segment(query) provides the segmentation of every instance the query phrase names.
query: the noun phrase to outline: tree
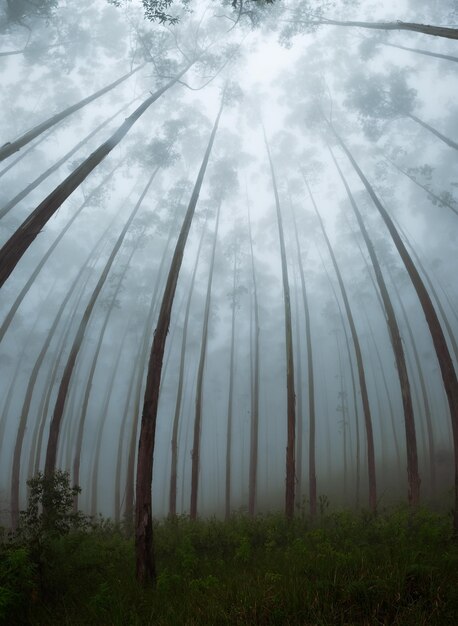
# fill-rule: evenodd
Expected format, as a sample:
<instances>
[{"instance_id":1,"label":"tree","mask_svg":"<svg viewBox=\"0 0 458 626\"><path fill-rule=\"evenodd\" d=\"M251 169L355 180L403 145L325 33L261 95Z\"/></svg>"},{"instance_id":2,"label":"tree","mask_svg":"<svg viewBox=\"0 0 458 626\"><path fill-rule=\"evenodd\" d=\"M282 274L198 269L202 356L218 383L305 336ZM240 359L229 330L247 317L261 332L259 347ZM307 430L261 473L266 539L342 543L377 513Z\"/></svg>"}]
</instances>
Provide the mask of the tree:
<instances>
[{"instance_id":1,"label":"tree","mask_svg":"<svg viewBox=\"0 0 458 626\"><path fill-rule=\"evenodd\" d=\"M141 423L138 451L136 494L135 539L137 580L144 584L155 582L156 574L153 547L151 492L154 445L162 366L166 340L170 324L171 312L184 250L218 127L225 101L224 94L200 169L180 232L171 263L160 309L149 360Z\"/></svg>"}]
</instances>

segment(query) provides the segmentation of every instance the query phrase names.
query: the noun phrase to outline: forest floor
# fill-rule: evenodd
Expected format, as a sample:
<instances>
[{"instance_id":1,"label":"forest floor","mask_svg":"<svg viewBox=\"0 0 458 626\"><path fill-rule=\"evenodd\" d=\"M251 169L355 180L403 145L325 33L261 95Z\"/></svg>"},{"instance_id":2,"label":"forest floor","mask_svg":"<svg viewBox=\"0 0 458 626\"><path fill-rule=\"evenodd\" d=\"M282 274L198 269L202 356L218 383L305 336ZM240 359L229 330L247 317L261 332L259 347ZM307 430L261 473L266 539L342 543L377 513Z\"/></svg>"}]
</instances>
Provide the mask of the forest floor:
<instances>
[{"instance_id":1,"label":"forest floor","mask_svg":"<svg viewBox=\"0 0 458 626\"><path fill-rule=\"evenodd\" d=\"M107 625L281 625L366 625L378 624L412 626L458 624L458 543L452 537L450 516L423 508L413 514L405 507L380 512L376 518L367 513L323 512L313 525L309 519L298 517L289 523L280 515L259 516L253 519L238 514L226 522L213 519L193 522L184 516L157 523L154 532L158 575L156 588L141 589L135 582L133 541L127 537L124 529L105 521L91 527L42 541L38 552L26 542L4 538L0 545L0 623L52 626L88 624Z\"/></svg>"}]
</instances>

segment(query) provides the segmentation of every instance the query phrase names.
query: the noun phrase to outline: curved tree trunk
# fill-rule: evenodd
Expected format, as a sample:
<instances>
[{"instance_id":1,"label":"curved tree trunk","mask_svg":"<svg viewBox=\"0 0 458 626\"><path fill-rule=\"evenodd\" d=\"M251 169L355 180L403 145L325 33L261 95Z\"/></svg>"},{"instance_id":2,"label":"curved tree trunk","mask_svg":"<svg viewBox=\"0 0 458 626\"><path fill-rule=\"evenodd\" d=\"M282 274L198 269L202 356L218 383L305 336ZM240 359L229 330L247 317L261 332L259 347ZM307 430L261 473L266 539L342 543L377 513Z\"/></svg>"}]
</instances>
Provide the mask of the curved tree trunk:
<instances>
[{"instance_id":1,"label":"curved tree trunk","mask_svg":"<svg viewBox=\"0 0 458 626\"><path fill-rule=\"evenodd\" d=\"M423 310L432 338L440 368L447 397L450 413L453 436L455 463L455 495L454 518L454 531L458 534L458 382L457 377L444 333L430 296L418 271L392 220L350 152L331 124L330 126L338 142L349 159L382 218L400 255L414 287Z\"/></svg>"},{"instance_id":2,"label":"curved tree trunk","mask_svg":"<svg viewBox=\"0 0 458 626\"><path fill-rule=\"evenodd\" d=\"M211 298L212 284L217 240L222 199L220 198L217 209L215 228L213 239L212 250L207 286L206 300L203 321L201 347L197 377L196 389L195 412L193 435L191 478L190 513L191 520L197 519L197 504L199 481L201 433L203 394L203 384L204 370L206 355Z\"/></svg>"},{"instance_id":3,"label":"curved tree trunk","mask_svg":"<svg viewBox=\"0 0 458 626\"><path fill-rule=\"evenodd\" d=\"M67 108L29 130L20 137L14 141L5 143L0 149L0 162L15 153L34 139L47 130L60 122L67 117L116 87L144 67L147 63L144 63L133 70L90 96Z\"/></svg>"},{"instance_id":4,"label":"curved tree trunk","mask_svg":"<svg viewBox=\"0 0 458 626\"><path fill-rule=\"evenodd\" d=\"M120 276L116 287L111 298L99 336L94 354L93 355L88 377L85 388L78 425L73 462L73 484L79 485L79 478L81 454L84 429L91 390L94 376L100 352L110 317L115 305L126 274L128 270L133 256L137 248L138 243L144 230L138 237L136 244L132 246L132 249L125 264ZM78 510L78 494L74 495L74 510ZM123 346L124 338L122 344Z\"/></svg>"},{"instance_id":5,"label":"curved tree trunk","mask_svg":"<svg viewBox=\"0 0 458 626\"><path fill-rule=\"evenodd\" d=\"M299 241L295 211L292 207L296 248L300 278L305 318L305 322L307 349L307 374L309 397L309 492L310 514L313 519L316 515L317 509L317 492L316 469L316 438L315 434L316 426L315 403L315 392L312 341L311 336L311 325L308 299L303 268L302 256Z\"/></svg>"},{"instance_id":6,"label":"curved tree trunk","mask_svg":"<svg viewBox=\"0 0 458 626\"><path fill-rule=\"evenodd\" d=\"M189 288L188 298L186 306L182 335L182 340L180 356L180 364L174 417L172 430L171 449L171 471L169 497L169 516L176 516L177 485L178 473L178 437L179 419L181 412L183 393L186 345L190 310L196 275L204 237L206 232L206 221L200 239Z\"/></svg>"},{"instance_id":7,"label":"curved tree trunk","mask_svg":"<svg viewBox=\"0 0 458 626\"><path fill-rule=\"evenodd\" d=\"M257 290L256 275L254 259L250 212L249 206L247 202L248 226L250 249L251 272L253 287L254 315L254 343L253 382L251 390L251 408L250 431L250 451L249 474L249 493L248 512L250 516L254 516L256 504L257 482L258 458L259 396L259 335L260 331L259 320L259 311ZM252 348L251 341L250 348Z\"/></svg>"},{"instance_id":8,"label":"curved tree trunk","mask_svg":"<svg viewBox=\"0 0 458 626\"><path fill-rule=\"evenodd\" d=\"M149 361L141 424L138 452L136 492L136 528L135 537L136 559L136 579L143 584L154 582L156 577L153 550L151 495L153 460L158 402L163 358L177 282L187 239L216 134L224 103L224 95L198 175L175 249L165 287Z\"/></svg>"},{"instance_id":9,"label":"curved tree trunk","mask_svg":"<svg viewBox=\"0 0 458 626\"><path fill-rule=\"evenodd\" d=\"M114 167L103 180L91 191L86 199L76 211L49 247L43 257L38 263L22 289L17 296L0 327L0 342L1 342L10 325L13 318L23 300L47 261L57 246L78 216L85 207L89 205L92 199L98 192L111 178L124 160Z\"/></svg>"},{"instance_id":10,"label":"curved tree trunk","mask_svg":"<svg viewBox=\"0 0 458 626\"><path fill-rule=\"evenodd\" d=\"M61 183L50 193L26 219L5 244L0 251L0 287L2 286L16 266L20 259L49 220L65 201L96 167L120 142L143 113L170 88L175 85L191 66L194 62L190 62L174 78L144 101L121 125L115 132L88 157Z\"/></svg>"},{"instance_id":11,"label":"curved tree trunk","mask_svg":"<svg viewBox=\"0 0 458 626\"><path fill-rule=\"evenodd\" d=\"M113 115L98 126L81 141L77 144L68 152L20 192L3 206L0 210L0 218L2 218L10 212L17 204L37 187L53 173L57 170L81 148L114 119L134 102L134 100L121 108Z\"/></svg>"},{"instance_id":12,"label":"curved tree trunk","mask_svg":"<svg viewBox=\"0 0 458 626\"><path fill-rule=\"evenodd\" d=\"M325 239L339 284L346 313L349 324L353 342L357 364L366 430L368 471L369 489L369 504L371 511L376 512L377 503L375 457L372 420L361 348L348 297L339 267L323 223L306 178L304 177L305 182Z\"/></svg>"},{"instance_id":13,"label":"curved tree trunk","mask_svg":"<svg viewBox=\"0 0 458 626\"><path fill-rule=\"evenodd\" d=\"M65 368L60 385L50 426L45 465L45 476L51 476L55 469L59 432L65 406L66 399L73 371L80 348L96 302L104 284L116 256L123 242L128 230L140 207L144 198L160 167L157 167L153 172L146 186L118 237L109 257L106 263L103 271L95 287L81 319Z\"/></svg>"},{"instance_id":14,"label":"curved tree trunk","mask_svg":"<svg viewBox=\"0 0 458 626\"><path fill-rule=\"evenodd\" d=\"M418 468L418 458L414 416L410 384L403 345L399 327L394 310L375 250L364 223L360 212L352 193L330 146L328 146L333 161L346 190L347 195L356 218L373 266L377 283L383 303L383 307L394 354L402 398L406 440L407 466L408 483L409 487L408 494L408 503L414 506L418 505L420 496L420 478Z\"/></svg>"},{"instance_id":15,"label":"curved tree trunk","mask_svg":"<svg viewBox=\"0 0 458 626\"><path fill-rule=\"evenodd\" d=\"M266 149L268 157L275 199L277 220L279 235L281 256L282 278L284 302L285 322L286 366L287 401L287 433L286 466L285 513L287 518L291 520L294 515L295 489L295 423L296 413L294 379L294 364L292 334L290 294L285 245L281 210L274 169L266 134L263 128Z\"/></svg>"}]
</instances>

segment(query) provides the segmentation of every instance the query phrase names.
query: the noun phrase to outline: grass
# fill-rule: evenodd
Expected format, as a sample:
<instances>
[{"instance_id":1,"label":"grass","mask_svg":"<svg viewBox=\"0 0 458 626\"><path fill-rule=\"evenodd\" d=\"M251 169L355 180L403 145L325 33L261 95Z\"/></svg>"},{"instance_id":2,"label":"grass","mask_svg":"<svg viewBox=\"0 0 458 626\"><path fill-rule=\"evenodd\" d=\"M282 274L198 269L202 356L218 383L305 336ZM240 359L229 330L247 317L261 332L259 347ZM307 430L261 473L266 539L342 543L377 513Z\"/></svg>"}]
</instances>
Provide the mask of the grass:
<instances>
[{"instance_id":1,"label":"grass","mask_svg":"<svg viewBox=\"0 0 458 626\"><path fill-rule=\"evenodd\" d=\"M6 624L60 625L222 625L327 625L380 624L409 626L458 624L458 546L451 536L450 516L422 509L413 514L404 507L381 512L376 518L366 513L339 512L322 515L314 525L307 519L298 518L289 523L280 515L259 516L253 519L237 515L225 523L214 519L192 522L185 516L155 524L155 532L158 576L156 589L144 589L135 584L133 541L109 522L49 539L37 563L26 544L4 541L0 551L0 624L3 616Z\"/></svg>"}]
</instances>

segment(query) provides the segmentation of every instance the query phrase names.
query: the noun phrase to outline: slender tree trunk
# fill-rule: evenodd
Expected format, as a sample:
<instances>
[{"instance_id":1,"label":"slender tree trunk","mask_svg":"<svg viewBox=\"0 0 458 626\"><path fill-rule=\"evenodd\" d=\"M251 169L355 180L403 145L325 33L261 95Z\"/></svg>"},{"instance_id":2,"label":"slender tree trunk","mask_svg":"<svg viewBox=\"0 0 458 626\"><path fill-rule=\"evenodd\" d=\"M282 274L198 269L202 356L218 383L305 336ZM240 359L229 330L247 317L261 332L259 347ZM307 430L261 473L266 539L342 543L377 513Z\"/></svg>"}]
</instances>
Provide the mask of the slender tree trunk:
<instances>
[{"instance_id":1,"label":"slender tree trunk","mask_svg":"<svg viewBox=\"0 0 458 626\"><path fill-rule=\"evenodd\" d=\"M453 149L458 150L458 143L455 142L442 134L434 128L427 123L423 121L413 114L408 114L407 117L417 123L430 132L439 139L447 145Z\"/></svg>"},{"instance_id":2,"label":"slender tree trunk","mask_svg":"<svg viewBox=\"0 0 458 626\"><path fill-rule=\"evenodd\" d=\"M105 266L83 314L69 355L59 389L51 422L48 441L44 472L46 476L51 476L55 469L59 432L65 406L66 399L73 371L80 348L95 305L116 256L123 242L128 230L140 207L144 198L160 167L157 167L153 172L146 186L117 239Z\"/></svg>"},{"instance_id":3,"label":"slender tree trunk","mask_svg":"<svg viewBox=\"0 0 458 626\"><path fill-rule=\"evenodd\" d=\"M117 80L98 91L75 104L67 108L29 130L16 140L7 143L0 147L0 162L19 150L42 133L57 124L70 115L110 91L129 78L145 66L146 63L137 67Z\"/></svg>"},{"instance_id":4,"label":"slender tree trunk","mask_svg":"<svg viewBox=\"0 0 458 626\"><path fill-rule=\"evenodd\" d=\"M203 394L203 381L207 347L208 330L211 301L211 296L215 257L222 197L220 197L217 208L216 220L207 286L207 290L203 322L202 336L199 363L197 374L195 409L195 414L193 434L192 462L191 473L190 517L194 521L197 517L197 505L199 481L201 432L202 416Z\"/></svg>"},{"instance_id":5,"label":"slender tree trunk","mask_svg":"<svg viewBox=\"0 0 458 626\"><path fill-rule=\"evenodd\" d=\"M75 278L61 304L54 320L48 332L47 336L40 352L34 364L29 380L24 399L20 416L13 455L11 489L11 506L12 528L16 529L19 519L19 500L20 468L22 449L31 402L37 379L43 362L62 316L71 297L87 269L89 263L100 243L100 239L89 255L78 274Z\"/></svg>"},{"instance_id":6,"label":"slender tree trunk","mask_svg":"<svg viewBox=\"0 0 458 626\"><path fill-rule=\"evenodd\" d=\"M380 30L402 30L422 33L428 35L451 39L458 39L458 29L439 26L398 21L394 22L376 22L354 21L345 21L323 18L319 20L309 20L305 21L295 20L297 23L301 23L312 26L332 25L337 26L362 28Z\"/></svg>"},{"instance_id":7,"label":"slender tree trunk","mask_svg":"<svg viewBox=\"0 0 458 626\"><path fill-rule=\"evenodd\" d=\"M172 430L171 449L171 472L169 496L169 516L176 516L177 485L178 473L178 441L179 419L181 411L185 368L185 360L187 337L190 311L196 275L204 237L206 232L206 222L205 222L200 239L189 288L188 298L186 307L182 335L182 340L180 356L180 366L174 417Z\"/></svg>"},{"instance_id":8,"label":"slender tree trunk","mask_svg":"<svg viewBox=\"0 0 458 626\"><path fill-rule=\"evenodd\" d=\"M373 266L377 283L383 303L383 307L394 354L401 393L403 406L406 441L408 488L408 498L409 504L414 506L418 505L420 496L420 478L418 468L418 457L414 415L410 385L402 340L397 320L391 300L372 241L369 236L360 212L352 193L330 146L328 146L333 161L346 190L347 195L356 218Z\"/></svg>"},{"instance_id":9,"label":"slender tree trunk","mask_svg":"<svg viewBox=\"0 0 458 626\"><path fill-rule=\"evenodd\" d=\"M141 238L141 234L137 239L136 244L132 246L132 249L119 278L117 285L111 298L99 336L95 351L93 356L82 403L76 438L75 448L73 460L73 484L79 485L79 478L81 454L84 429L91 390L94 376L99 356L110 317L115 305L126 274L133 256L137 248L138 242ZM74 510L78 510L78 494L74 495Z\"/></svg>"},{"instance_id":10,"label":"slender tree trunk","mask_svg":"<svg viewBox=\"0 0 458 626\"><path fill-rule=\"evenodd\" d=\"M287 434L286 467L285 513L288 519L292 519L294 515L295 469L295 420L296 414L294 380L294 364L292 334L291 311L290 294L285 244L283 230L282 216L274 169L266 134L263 128L265 144L269 162L276 206L277 222L279 234L281 257L282 275L285 317L286 368L287 400Z\"/></svg>"},{"instance_id":11,"label":"slender tree trunk","mask_svg":"<svg viewBox=\"0 0 458 626\"><path fill-rule=\"evenodd\" d=\"M230 517L231 509L231 467L232 445L233 398L234 380L235 334L236 309L237 303L236 298L237 276L238 267L237 266L237 251L234 246L233 275L232 293L231 304L232 309L231 320L231 334L230 353L228 398L227 415L226 447L225 498L225 517L227 521Z\"/></svg>"},{"instance_id":12,"label":"slender tree trunk","mask_svg":"<svg viewBox=\"0 0 458 626\"><path fill-rule=\"evenodd\" d=\"M50 130L50 131L40 136L41 137L26 150L20 153L20 155L15 159L14 159L6 166L0 171L0 177L2 177L19 162L26 156L42 143L49 138L53 131L54 130Z\"/></svg>"},{"instance_id":13,"label":"slender tree trunk","mask_svg":"<svg viewBox=\"0 0 458 626\"><path fill-rule=\"evenodd\" d=\"M369 491L369 506L372 512L376 512L377 501L375 459L372 419L369 401L365 373L360 344L349 301L346 290L336 258L322 220L312 194L307 180L304 175L305 182L325 239L339 284L349 324L353 342L357 364L366 430L368 471Z\"/></svg>"},{"instance_id":14,"label":"slender tree trunk","mask_svg":"<svg viewBox=\"0 0 458 626\"><path fill-rule=\"evenodd\" d=\"M299 319L300 319L297 292L297 282L295 277L294 283L295 287L294 291L295 295L295 316L296 320L295 329L295 339L296 355L295 362L298 366L295 368L296 376L295 387L297 391L296 403L296 454L295 458L296 466L296 480L295 503L296 509L305 515L305 511L302 508L302 494L303 440L304 432L303 423L304 419L302 382L303 378L302 373L302 352L300 326Z\"/></svg>"},{"instance_id":15,"label":"slender tree trunk","mask_svg":"<svg viewBox=\"0 0 458 626\"><path fill-rule=\"evenodd\" d=\"M113 388L121 359L125 343L128 333L128 327L126 327L115 358L110 378L108 382L103 405L97 421L97 434L93 456L93 465L91 479L91 516L97 516L98 488L98 475L100 463L100 452L101 448L103 431L106 421L110 400L112 396Z\"/></svg>"},{"instance_id":16,"label":"slender tree trunk","mask_svg":"<svg viewBox=\"0 0 458 626\"><path fill-rule=\"evenodd\" d=\"M393 276L388 267L388 272L402 312L405 326L407 330L412 348L420 385L427 429L428 437L428 451L430 475L430 483L431 493L434 497L436 490L435 448L434 433L432 419L432 415L424 375L413 332L400 294Z\"/></svg>"},{"instance_id":17,"label":"slender tree trunk","mask_svg":"<svg viewBox=\"0 0 458 626\"><path fill-rule=\"evenodd\" d=\"M355 415L356 456L356 479L355 502L357 510L360 504L361 451L360 441L359 418L358 401L357 397L355 375L351 349L344 316L335 288L325 264L322 255L318 249L319 255L339 312L339 316L344 335L347 354L351 377L352 389L353 403Z\"/></svg>"},{"instance_id":18,"label":"slender tree trunk","mask_svg":"<svg viewBox=\"0 0 458 626\"><path fill-rule=\"evenodd\" d=\"M136 528L135 537L136 559L136 575L139 582L145 584L154 582L156 576L153 549L151 495L153 460L157 414L163 357L177 282L187 239L215 138L224 103L224 95L221 104L199 172L175 249L170 268L160 310L149 361L141 424L138 452L136 491Z\"/></svg>"},{"instance_id":19,"label":"slender tree trunk","mask_svg":"<svg viewBox=\"0 0 458 626\"><path fill-rule=\"evenodd\" d=\"M310 514L312 518L316 518L317 506L317 493L316 470L316 435L315 392L313 360L313 355L309 306L304 274L303 267L302 256L299 241L296 217L294 209L292 208L298 265L299 269L304 310L307 348L307 374L309 397L309 490Z\"/></svg>"},{"instance_id":20,"label":"slender tree trunk","mask_svg":"<svg viewBox=\"0 0 458 626\"><path fill-rule=\"evenodd\" d=\"M0 218L2 218L10 212L17 204L37 187L53 173L57 170L81 148L114 119L134 102L134 100L121 108L113 115L98 126L81 141L44 172L8 202L0 209Z\"/></svg>"},{"instance_id":21,"label":"slender tree trunk","mask_svg":"<svg viewBox=\"0 0 458 626\"><path fill-rule=\"evenodd\" d=\"M54 241L49 247L44 255L37 265L12 305L5 318L0 328L0 342L2 341L20 305L38 276L46 262L80 213L87 206L88 206L93 198L98 192L112 177L121 164L120 162L102 181L97 187L92 190L84 202L82 203L73 216L64 227Z\"/></svg>"},{"instance_id":22,"label":"slender tree trunk","mask_svg":"<svg viewBox=\"0 0 458 626\"><path fill-rule=\"evenodd\" d=\"M260 331L259 320L259 311L253 245L249 204L247 201L248 227L250 248L251 270L253 289L254 319L254 348L253 371L253 383L251 391L250 441L249 483L249 493L248 512L251 517L255 515L257 487L258 451L259 403L259 335ZM250 347L252 350L252 344L250 341Z\"/></svg>"},{"instance_id":23,"label":"slender tree trunk","mask_svg":"<svg viewBox=\"0 0 458 626\"><path fill-rule=\"evenodd\" d=\"M405 46L380 41L379 43L382 45L391 47L407 51L413 52L419 54L441 59L450 61L454 62L458 62L458 57L453 56L444 54L437 53L416 48L405 47Z\"/></svg>"},{"instance_id":24,"label":"slender tree trunk","mask_svg":"<svg viewBox=\"0 0 458 626\"><path fill-rule=\"evenodd\" d=\"M407 177L416 185L426 192L433 200L443 206L448 208L458 216L458 210L452 205L431 191L427 187L416 180L414 176L409 173L394 162L393 160L386 156L383 157L397 170L403 174Z\"/></svg>"},{"instance_id":25,"label":"slender tree trunk","mask_svg":"<svg viewBox=\"0 0 458 626\"><path fill-rule=\"evenodd\" d=\"M455 496L454 519L454 531L458 534L458 382L457 377L444 333L430 296L418 271L391 218L381 203L372 187L359 167L349 150L335 130L330 126L338 142L348 157L360 179L365 187L384 221L405 266L419 299L431 334L442 376L449 406L453 436L455 464Z\"/></svg>"},{"instance_id":26,"label":"slender tree trunk","mask_svg":"<svg viewBox=\"0 0 458 626\"><path fill-rule=\"evenodd\" d=\"M61 183L47 196L21 225L4 245L0 251L0 287L3 285L23 255L34 240L61 205L123 138L144 112L170 88L175 85L191 66L192 62L186 65L174 78L144 101L121 125L115 132L88 157Z\"/></svg>"}]
</instances>

